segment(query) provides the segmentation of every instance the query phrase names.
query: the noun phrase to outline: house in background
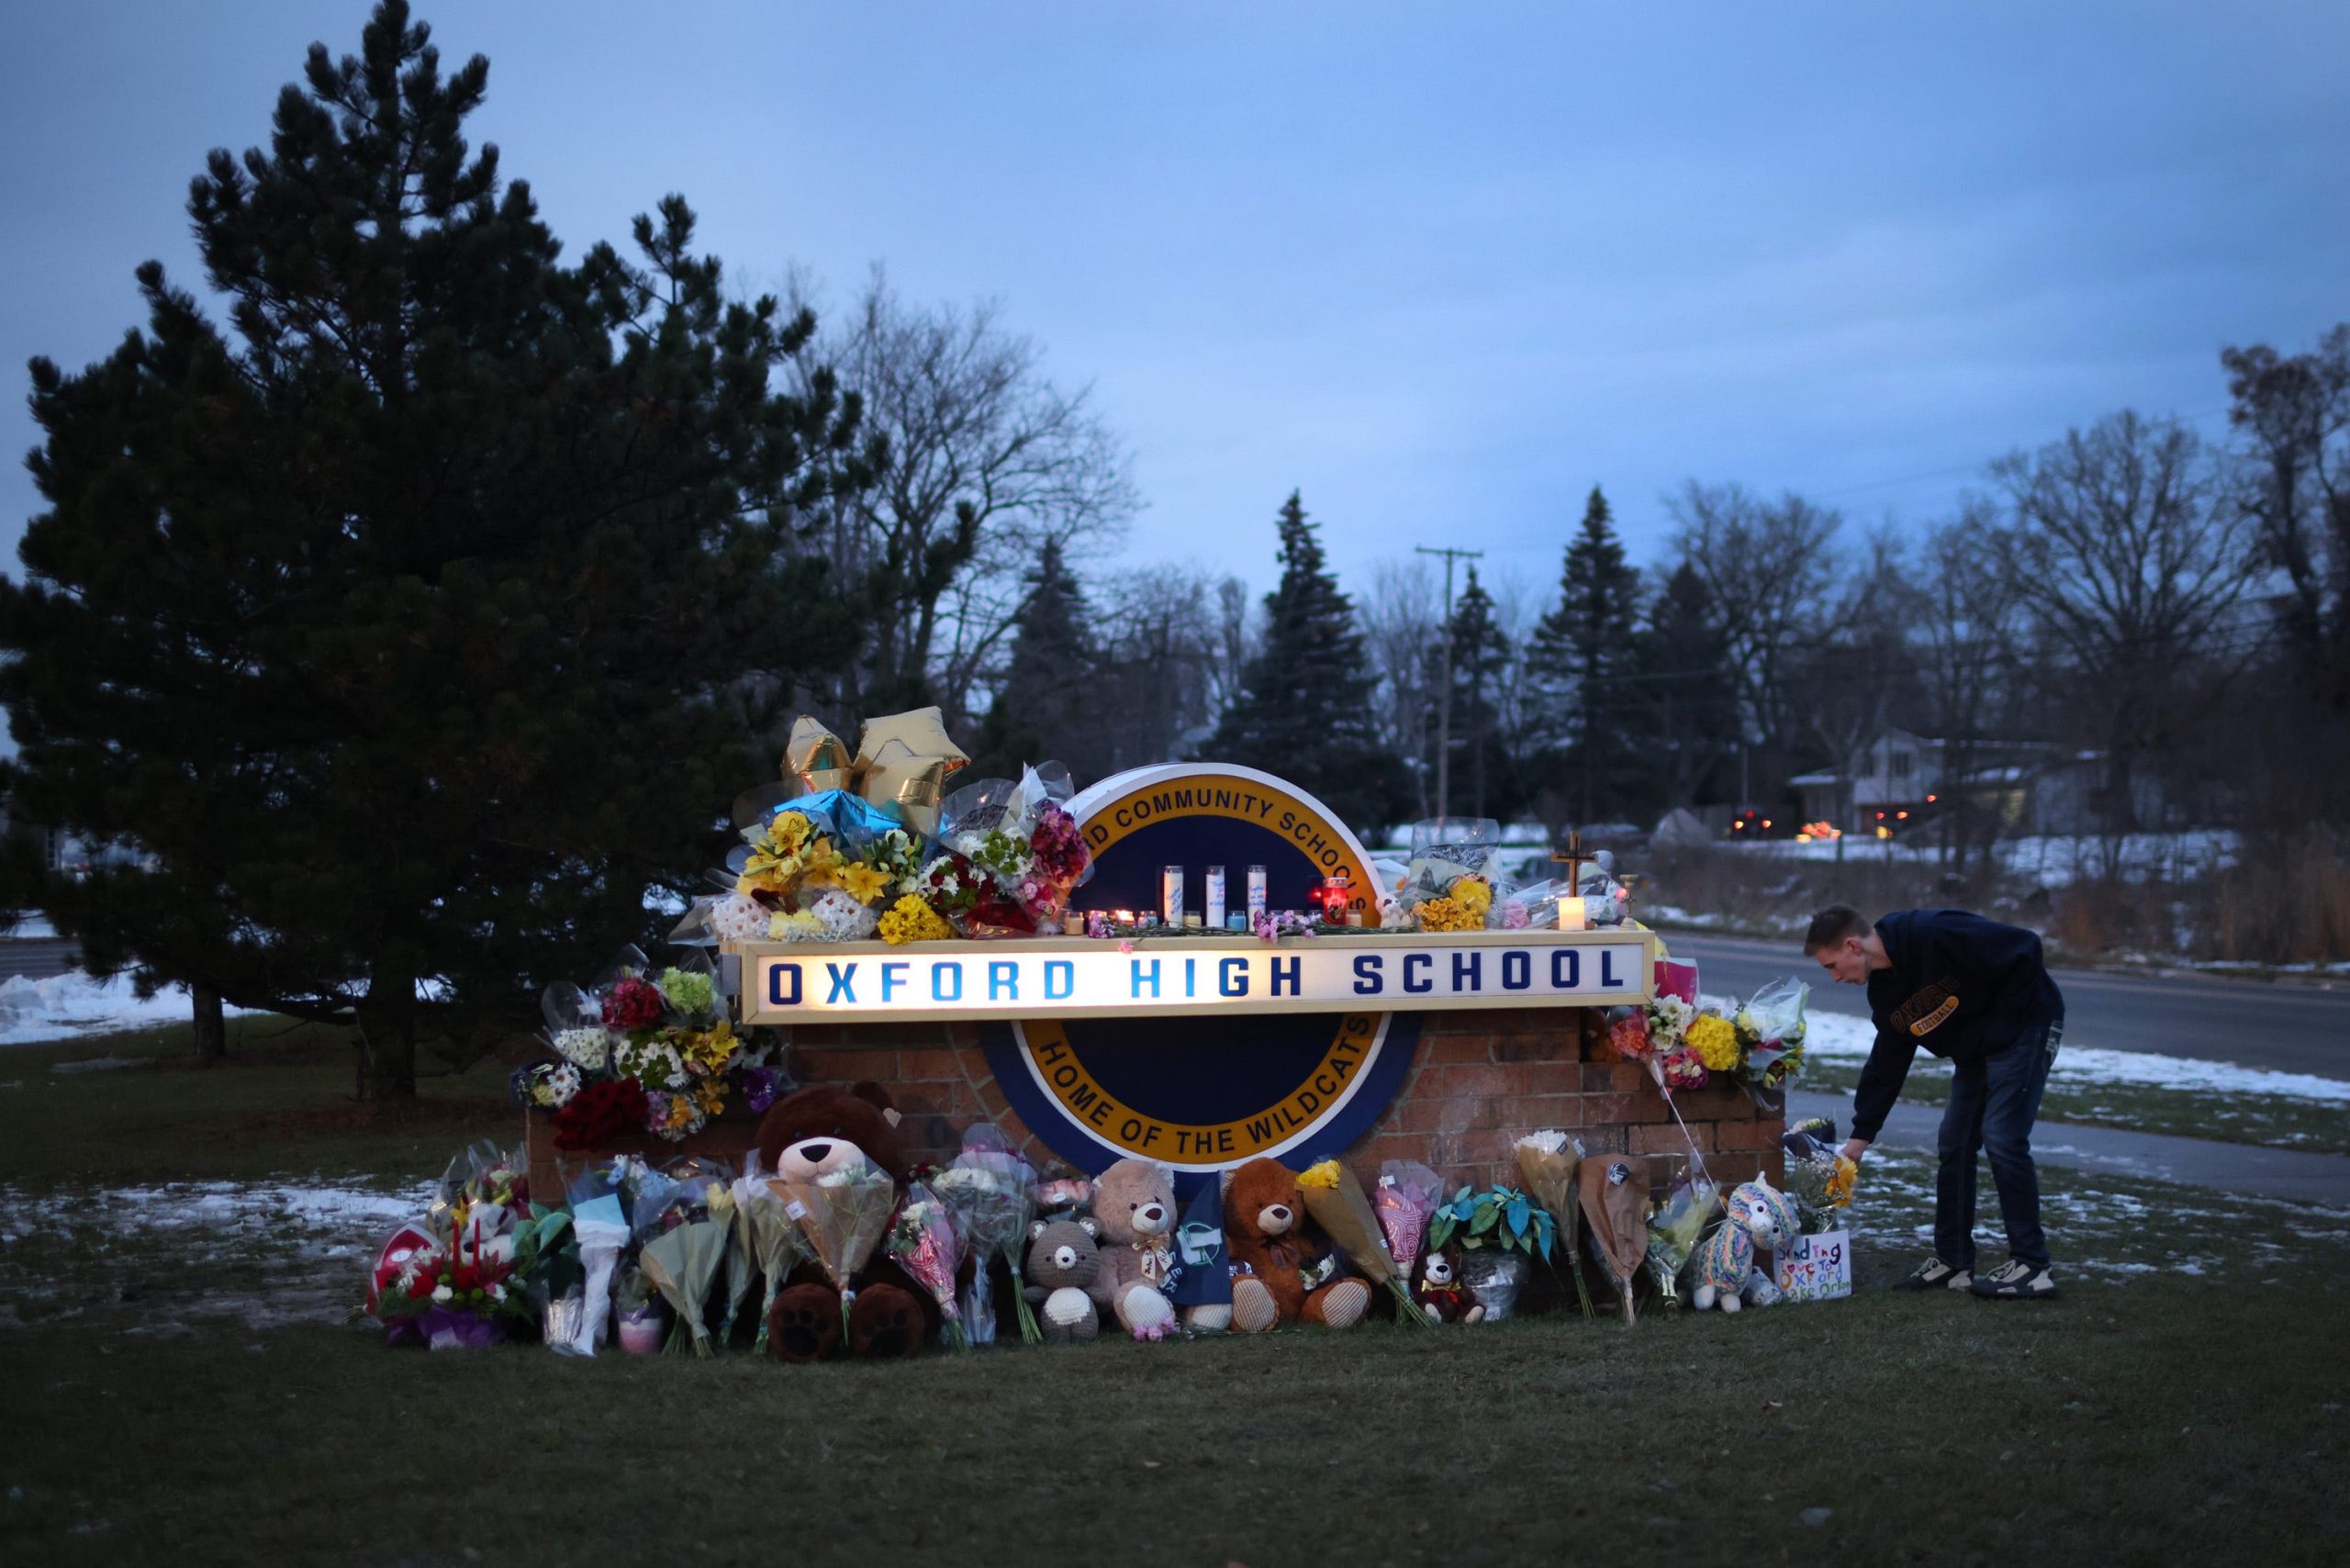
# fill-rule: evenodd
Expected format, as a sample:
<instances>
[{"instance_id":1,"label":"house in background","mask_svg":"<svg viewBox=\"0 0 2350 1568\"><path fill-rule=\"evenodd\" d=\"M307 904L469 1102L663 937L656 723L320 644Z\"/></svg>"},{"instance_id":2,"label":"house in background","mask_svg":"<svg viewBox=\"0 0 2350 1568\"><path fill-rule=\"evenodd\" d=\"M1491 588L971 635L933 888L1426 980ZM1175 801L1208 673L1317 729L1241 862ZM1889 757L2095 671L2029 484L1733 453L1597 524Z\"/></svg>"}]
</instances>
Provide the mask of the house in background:
<instances>
[{"instance_id":1,"label":"house in background","mask_svg":"<svg viewBox=\"0 0 2350 1568\"><path fill-rule=\"evenodd\" d=\"M2107 797L2104 754L2033 741L1989 740L1975 742L1967 771L1958 776L1949 767L1953 748L1944 741L1889 727L1863 747L1844 769L1801 774L1788 781L1800 799L1800 821L1830 823L1845 833L1874 838L1880 828L1896 837L1928 827L1957 801L1974 804L2005 837L2087 835L2108 831L2115 818ZM2143 775L2132 781L2131 819L2149 829L2187 826L2158 780Z\"/></svg>"}]
</instances>

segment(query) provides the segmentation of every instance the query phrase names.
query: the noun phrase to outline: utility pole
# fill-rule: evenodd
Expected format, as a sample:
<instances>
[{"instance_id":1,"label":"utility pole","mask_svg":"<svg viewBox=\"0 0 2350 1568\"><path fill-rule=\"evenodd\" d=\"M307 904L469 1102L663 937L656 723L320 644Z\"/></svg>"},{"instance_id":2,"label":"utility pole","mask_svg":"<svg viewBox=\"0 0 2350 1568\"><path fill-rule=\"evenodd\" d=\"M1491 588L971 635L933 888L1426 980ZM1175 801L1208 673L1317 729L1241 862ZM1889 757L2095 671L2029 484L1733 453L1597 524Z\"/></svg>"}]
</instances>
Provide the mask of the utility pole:
<instances>
[{"instance_id":1,"label":"utility pole","mask_svg":"<svg viewBox=\"0 0 2350 1568\"><path fill-rule=\"evenodd\" d=\"M1441 547L1415 546L1416 553L1442 556L1445 560L1445 605L1442 635L1444 652L1442 683L1439 702L1439 741L1438 763L1438 800L1439 819L1449 819L1449 714L1453 684L1453 567L1456 558L1482 558L1483 551Z\"/></svg>"}]
</instances>

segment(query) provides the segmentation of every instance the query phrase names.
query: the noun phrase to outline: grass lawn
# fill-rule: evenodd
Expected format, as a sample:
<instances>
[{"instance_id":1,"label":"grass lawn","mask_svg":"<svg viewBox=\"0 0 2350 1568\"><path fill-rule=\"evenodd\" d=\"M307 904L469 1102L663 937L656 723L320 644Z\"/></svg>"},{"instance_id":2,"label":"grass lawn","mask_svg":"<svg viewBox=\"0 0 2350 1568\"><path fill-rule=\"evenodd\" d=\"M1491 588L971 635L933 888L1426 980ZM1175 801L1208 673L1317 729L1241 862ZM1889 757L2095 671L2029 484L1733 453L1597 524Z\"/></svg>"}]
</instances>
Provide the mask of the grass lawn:
<instances>
[{"instance_id":1,"label":"grass lawn","mask_svg":"<svg viewBox=\"0 0 2350 1568\"><path fill-rule=\"evenodd\" d=\"M2288 1096L2210 1090L2171 1090L2134 1084L2087 1085L2051 1080L2044 1093L2040 1119L2317 1152L2350 1154L2350 1114L2340 1102L2316 1102ZM1920 1054L1903 1085L1902 1100L1938 1106L1947 1103L1951 1078L1950 1063ZM1807 1091L1849 1095L1858 1081L1859 1066L1840 1061L1807 1061L1796 1086Z\"/></svg>"},{"instance_id":2,"label":"grass lawn","mask_svg":"<svg viewBox=\"0 0 2350 1568\"><path fill-rule=\"evenodd\" d=\"M2321 1331L2349 1307L2350 1215L2049 1171L2065 1296L2027 1306L1876 1290L1917 1252L1926 1160L1872 1158L1860 1196L1862 1295L1728 1318L1658 1310L1633 1327L1551 1316L1434 1335L1378 1325L1349 1334L930 1356L913 1363L788 1369L746 1358L566 1361L528 1346L459 1356L386 1351L334 1311L358 1291L366 1243L461 1142L515 1132L491 1070L436 1084L416 1114L382 1120L353 1113L347 1042L250 1021L231 1068L50 1075L62 1057L183 1049L168 1037L0 1055L0 1562L29 1562L748 1561L1226 1564L1825 1562L2337 1561L2350 1507L2350 1373Z\"/></svg>"}]
</instances>

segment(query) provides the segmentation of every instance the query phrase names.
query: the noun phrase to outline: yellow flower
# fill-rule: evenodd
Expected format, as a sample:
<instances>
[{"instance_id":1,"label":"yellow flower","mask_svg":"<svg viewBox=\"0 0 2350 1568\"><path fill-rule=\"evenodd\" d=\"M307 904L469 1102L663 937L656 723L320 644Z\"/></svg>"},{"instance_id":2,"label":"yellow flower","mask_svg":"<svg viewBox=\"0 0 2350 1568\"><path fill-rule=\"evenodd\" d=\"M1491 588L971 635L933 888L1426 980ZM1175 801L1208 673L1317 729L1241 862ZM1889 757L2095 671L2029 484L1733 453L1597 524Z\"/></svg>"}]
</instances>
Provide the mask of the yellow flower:
<instances>
[{"instance_id":1,"label":"yellow flower","mask_svg":"<svg viewBox=\"0 0 2350 1568\"><path fill-rule=\"evenodd\" d=\"M672 1131L688 1126L695 1118L697 1108L694 1103L688 1095L681 1093L674 1096L669 1102L666 1124Z\"/></svg>"},{"instance_id":2,"label":"yellow flower","mask_svg":"<svg viewBox=\"0 0 2350 1568\"><path fill-rule=\"evenodd\" d=\"M784 812L774 818L768 825L766 835L783 856L794 854L806 844L813 830L813 823L805 814L796 812Z\"/></svg>"},{"instance_id":3,"label":"yellow flower","mask_svg":"<svg viewBox=\"0 0 2350 1568\"><path fill-rule=\"evenodd\" d=\"M712 1079L697 1085L691 1092L701 1113L706 1116L716 1116L722 1112L726 1094L726 1086L723 1080Z\"/></svg>"},{"instance_id":4,"label":"yellow flower","mask_svg":"<svg viewBox=\"0 0 2350 1568\"><path fill-rule=\"evenodd\" d=\"M1827 1184L1826 1193L1830 1207L1847 1206L1852 1200L1856 1182L1858 1166L1856 1162L1840 1153L1835 1158L1834 1171Z\"/></svg>"},{"instance_id":5,"label":"yellow flower","mask_svg":"<svg viewBox=\"0 0 2350 1568\"><path fill-rule=\"evenodd\" d=\"M879 920L879 933L885 941L892 945L951 939L955 932L949 924L917 895L906 894L900 898Z\"/></svg>"},{"instance_id":6,"label":"yellow flower","mask_svg":"<svg viewBox=\"0 0 2350 1568\"><path fill-rule=\"evenodd\" d=\"M875 867L861 861L845 865L838 873L838 885L860 903L869 904L886 891L890 879L888 874Z\"/></svg>"},{"instance_id":7,"label":"yellow flower","mask_svg":"<svg viewBox=\"0 0 2350 1568\"><path fill-rule=\"evenodd\" d=\"M823 924L814 915L804 911L775 913L769 921L769 935L772 940L818 939L823 935Z\"/></svg>"},{"instance_id":8,"label":"yellow flower","mask_svg":"<svg viewBox=\"0 0 2350 1568\"><path fill-rule=\"evenodd\" d=\"M1701 1014L1688 1025L1684 1036L1685 1045L1697 1053L1705 1067L1710 1071L1725 1071L1735 1068L1740 1060L1736 1031L1729 1021L1716 1014Z\"/></svg>"},{"instance_id":9,"label":"yellow flower","mask_svg":"<svg viewBox=\"0 0 2350 1568\"><path fill-rule=\"evenodd\" d=\"M1483 917L1449 895L1420 902L1414 906L1413 913L1422 930L1431 932L1464 932L1481 930L1483 926Z\"/></svg>"},{"instance_id":10,"label":"yellow flower","mask_svg":"<svg viewBox=\"0 0 2350 1568\"><path fill-rule=\"evenodd\" d=\"M1297 1182L1302 1187L1335 1189L1338 1184L1340 1169L1337 1159L1328 1159L1311 1166L1298 1176Z\"/></svg>"},{"instance_id":11,"label":"yellow flower","mask_svg":"<svg viewBox=\"0 0 2350 1568\"><path fill-rule=\"evenodd\" d=\"M1483 879L1475 876L1465 876L1456 880L1450 888L1449 897L1482 919L1490 909L1493 898L1492 886Z\"/></svg>"}]
</instances>

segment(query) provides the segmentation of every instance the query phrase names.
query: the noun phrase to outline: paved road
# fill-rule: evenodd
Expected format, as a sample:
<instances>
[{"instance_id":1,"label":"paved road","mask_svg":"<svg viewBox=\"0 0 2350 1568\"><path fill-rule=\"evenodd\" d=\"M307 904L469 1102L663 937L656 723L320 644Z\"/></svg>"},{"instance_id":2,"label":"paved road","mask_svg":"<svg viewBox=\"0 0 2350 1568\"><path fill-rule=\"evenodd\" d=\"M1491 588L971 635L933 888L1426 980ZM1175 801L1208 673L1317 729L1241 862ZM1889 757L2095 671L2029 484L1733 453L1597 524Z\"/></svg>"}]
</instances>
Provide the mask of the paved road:
<instances>
[{"instance_id":1,"label":"paved road","mask_svg":"<svg viewBox=\"0 0 2350 1568\"><path fill-rule=\"evenodd\" d=\"M17 939L0 937L0 982L17 974L41 980L67 971L77 956L77 945L71 940L43 937Z\"/></svg>"},{"instance_id":2,"label":"paved road","mask_svg":"<svg viewBox=\"0 0 2350 1568\"><path fill-rule=\"evenodd\" d=\"M2350 989L2239 980L2142 977L2060 969L2053 971L2066 1001L2065 1045L2221 1060L2277 1070L2350 1080ZM1854 1016L1868 1016L1863 990L1829 983L1815 961L1804 958L1797 945L1666 933L1672 953L1699 964L1701 988L1711 993L1747 995L1771 979L1794 973L1814 982L1809 1005Z\"/></svg>"},{"instance_id":3,"label":"paved road","mask_svg":"<svg viewBox=\"0 0 2350 1568\"><path fill-rule=\"evenodd\" d=\"M2031 1146L2037 1162L2087 1170L2217 1188L2238 1193L2350 1208L2350 1157L2219 1142L2096 1126L2042 1122L2034 1128ZM1935 1147L1942 1108L1897 1102L1877 1139L1887 1147L1931 1151ZM1840 1133L1848 1128L1849 1097L1792 1091L1786 1096L1789 1121L1818 1114L1836 1120ZM1989 1181L1985 1172L1983 1203L1989 1204Z\"/></svg>"}]
</instances>

